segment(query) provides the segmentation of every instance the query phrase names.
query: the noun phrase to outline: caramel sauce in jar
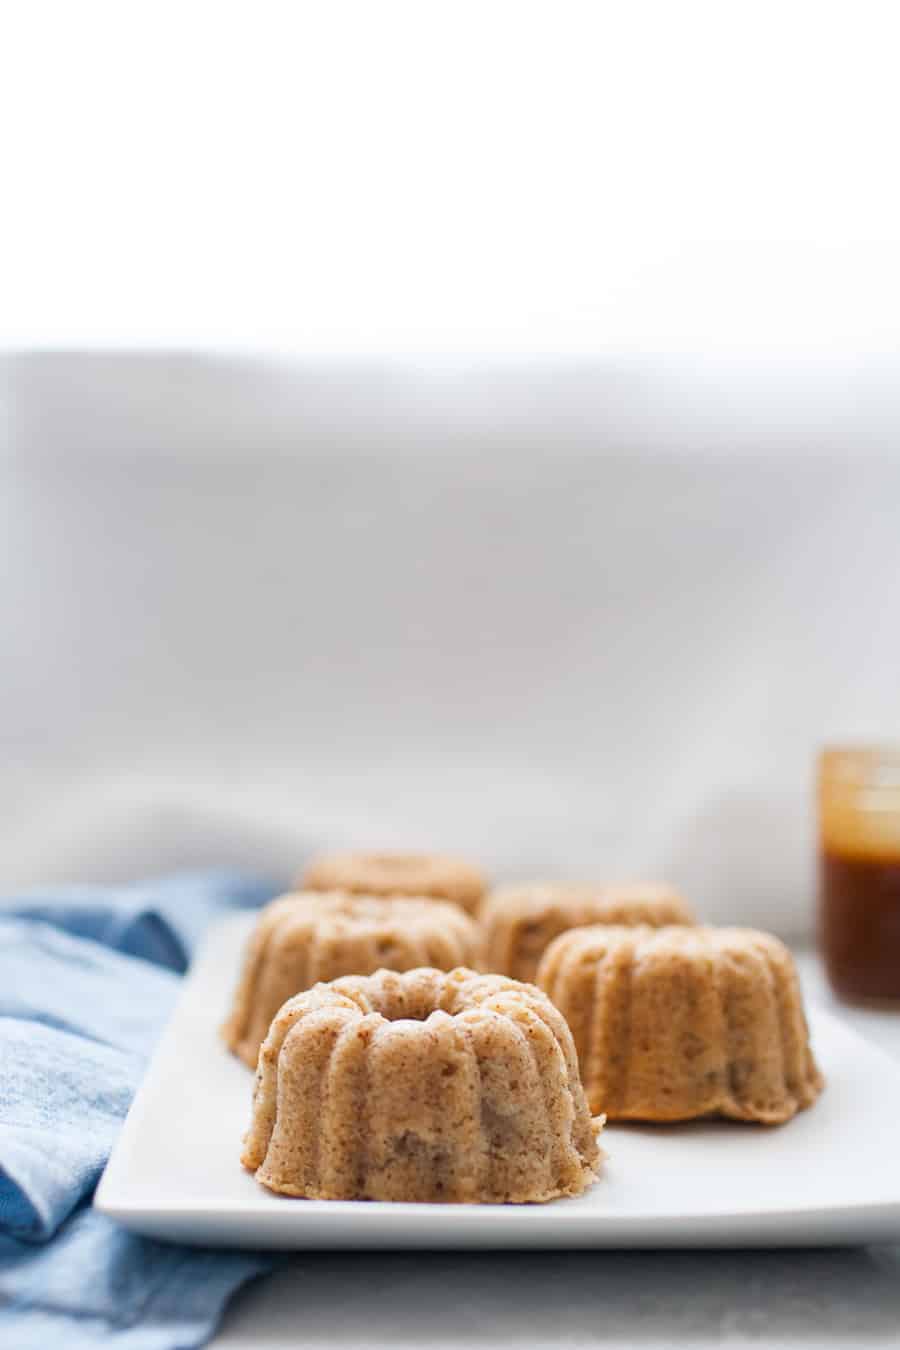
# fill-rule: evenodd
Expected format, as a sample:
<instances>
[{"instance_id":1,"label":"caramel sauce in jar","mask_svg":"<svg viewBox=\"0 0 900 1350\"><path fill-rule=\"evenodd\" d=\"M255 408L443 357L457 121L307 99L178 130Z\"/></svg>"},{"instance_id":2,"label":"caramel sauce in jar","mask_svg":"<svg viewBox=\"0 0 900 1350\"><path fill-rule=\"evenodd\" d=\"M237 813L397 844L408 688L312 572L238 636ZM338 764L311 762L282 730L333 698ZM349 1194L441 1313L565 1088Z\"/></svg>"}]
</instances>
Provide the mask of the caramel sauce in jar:
<instances>
[{"instance_id":1,"label":"caramel sauce in jar","mask_svg":"<svg viewBox=\"0 0 900 1350\"><path fill-rule=\"evenodd\" d=\"M821 944L829 980L837 993L854 1000L900 1000L900 747L893 749L828 749L821 755L819 777L820 863L819 915Z\"/></svg>"}]
</instances>

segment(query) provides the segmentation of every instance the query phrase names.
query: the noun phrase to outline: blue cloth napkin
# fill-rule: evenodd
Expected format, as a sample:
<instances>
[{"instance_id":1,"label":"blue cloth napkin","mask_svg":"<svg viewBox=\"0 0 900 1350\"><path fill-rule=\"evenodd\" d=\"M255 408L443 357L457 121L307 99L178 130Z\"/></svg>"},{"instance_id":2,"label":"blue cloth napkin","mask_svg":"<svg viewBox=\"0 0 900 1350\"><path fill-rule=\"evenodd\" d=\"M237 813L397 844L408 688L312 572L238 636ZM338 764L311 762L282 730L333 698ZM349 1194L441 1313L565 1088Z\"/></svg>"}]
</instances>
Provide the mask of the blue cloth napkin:
<instances>
[{"instance_id":1,"label":"blue cloth napkin","mask_svg":"<svg viewBox=\"0 0 900 1350\"><path fill-rule=\"evenodd\" d=\"M117 888L69 888L0 900L0 1345L11 1350L108 1345L127 1350L171 1350L202 1345L212 1333L230 1296L241 1283L271 1267L270 1256L179 1247L129 1235L90 1207L90 1199L158 1033L169 1012L193 946L209 919L229 909L262 903L279 889L271 883L218 873Z\"/></svg>"}]
</instances>

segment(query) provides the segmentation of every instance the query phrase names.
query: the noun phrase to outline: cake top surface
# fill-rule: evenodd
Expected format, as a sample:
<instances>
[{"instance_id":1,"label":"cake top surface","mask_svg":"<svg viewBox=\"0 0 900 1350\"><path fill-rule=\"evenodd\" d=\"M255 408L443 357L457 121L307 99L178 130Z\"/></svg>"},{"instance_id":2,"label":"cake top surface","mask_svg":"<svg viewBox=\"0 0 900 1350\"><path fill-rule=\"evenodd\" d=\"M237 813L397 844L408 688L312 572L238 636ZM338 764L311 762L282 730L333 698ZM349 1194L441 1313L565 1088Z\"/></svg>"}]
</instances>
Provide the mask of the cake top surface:
<instances>
[{"instance_id":1,"label":"cake top surface","mask_svg":"<svg viewBox=\"0 0 900 1350\"><path fill-rule=\"evenodd\" d=\"M457 929L474 932L473 921L454 903L427 896L384 896L338 891L299 891L285 894L270 902L262 913L276 919L293 919L303 924L327 926L329 930L348 934L365 932L398 924L408 930L420 927L451 924Z\"/></svg>"},{"instance_id":2,"label":"cake top surface","mask_svg":"<svg viewBox=\"0 0 900 1350\"><path fill-rule=\"evenodd\" d=\"M673 924L663 926L591 924L567 930L554 939L551 948L558 949L564 945L579 945L587 951L595 949L599 952L624 946L630 947L637 957L653 953L731 955L743 952L757 952L792 959L786 945L773 934L752 928Z\"/></svg>"},{"instance_id":3,"label":"cake top surface","mask_svg":"<svg viewBox=\"0 0 900 1350\"><path fill-rule=\"evenodd\" d=\"M485 911L519 908L526 908L538 911L553 907L584 906L596 908L599 912L606 908L647 905L666 905L690 915L689 906L681 894L670 884L654 881L639 881L616 883L581 881L536 880L531 882L501 886L491 892L485 902Z\"/></svg>"},{"instance_id":4,"label":"cake top surface","mask_svg":"<svg viewBox=\"0 0 900 1350\"><path fill-rule=\"evenodd\" d=\"M456 1016L471 1009L488 1007L493 1012L518 1015L523 1010L537 1011L554 1029L567 1036L561 1016L544 993L535 986L519 982L502 975L480 973L464 966L447 972L425 966L404 972L381 969L367 976L343 976L298 994L284 1005L277 1020L300 1010L303 1014L330 1006L354 1008L364 1015L374 1014L388 1022L407 1021L424 1022L436 1015Z\"/></svg>"},{"instance_id":5,"label":"cake top surface","mask_svg":"<svg viewBox=\"0 0 900 1350\"><path fill-rule=\"evenodd\" d=\"M336 885L344 884L355 889L366 882L377 892L395 886L406 892L417 886L452 887L480 893L484 886L484 879L480 869L465 860L441 853L377 851L347 851L320 855L312 859L305 872L306 882L318 884L334 881Z\"/></svg>"}]
</instances>

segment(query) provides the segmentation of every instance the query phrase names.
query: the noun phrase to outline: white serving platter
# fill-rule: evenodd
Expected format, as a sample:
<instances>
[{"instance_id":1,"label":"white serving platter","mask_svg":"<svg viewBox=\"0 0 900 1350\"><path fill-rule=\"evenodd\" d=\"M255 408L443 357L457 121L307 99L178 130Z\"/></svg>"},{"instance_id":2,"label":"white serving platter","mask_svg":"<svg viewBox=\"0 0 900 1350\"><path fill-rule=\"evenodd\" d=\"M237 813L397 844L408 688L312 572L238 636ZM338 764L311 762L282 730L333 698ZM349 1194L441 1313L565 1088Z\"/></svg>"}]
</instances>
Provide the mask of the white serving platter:
<instances>
[{"instance_id":1,"label":"white serving platter","mask_svg":"<svg viewBox=\"0 0 900 1350\"><path fill-rule=\"evenodd\" d=\"M809 1008L814 1047L829 1084L819 1102L784 1127L769 1128L725 1122L702 1122L679 1126L607 1126L602 1138L608 1156L597 1183L583 1197L527 1206L401 1204L296 1200L266 1193L238 1164L241 1138L248 1121L253 1075L224 1049L218 1037L253 916L237 916L213 929L188 975L182 995L133 1104L95 1197L95 1207L129 1229L158 1238L205 1245L298 1249L745 1246L837 1245L900 1239L900 1071L893 1061L823 1010Z\"/></svg>"}]
</instances>

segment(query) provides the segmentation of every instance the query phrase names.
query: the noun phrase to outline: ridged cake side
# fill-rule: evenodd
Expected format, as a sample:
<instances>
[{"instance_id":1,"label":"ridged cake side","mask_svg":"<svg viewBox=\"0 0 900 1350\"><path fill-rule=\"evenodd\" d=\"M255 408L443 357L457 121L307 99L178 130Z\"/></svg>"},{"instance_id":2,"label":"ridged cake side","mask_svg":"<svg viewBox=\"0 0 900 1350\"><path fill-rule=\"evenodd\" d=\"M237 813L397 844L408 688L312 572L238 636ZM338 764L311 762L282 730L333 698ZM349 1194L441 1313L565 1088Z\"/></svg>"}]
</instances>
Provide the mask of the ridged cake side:
<instances>
[{"instance_id":1,"label":"ridged cake side","mask_svg":"<svg viewBox=\"0 0 900 1350\"><path fill-rule=\"evenodd\" d=\"M505 979L460 969L447 974L430 969L341 979L293 998L277 1015L260 1053L252 1120L242 1160L263 1185L284 1194L317 1198L460 1202L527 1202L580 1193L594 1178L600 1155L579 1076L574 1044L563 1018L542 993Z\"/></svg>"},{"instance_id":2,"label":"ridged cake side","mask_svg":"<svg viewBox=\"0 0 900 1350\"><path fill-rule=\"evenodd\" d=\"M769 934L743 929L682 928L642 929L591 927L565 932L548 947L540 966L538 982L569 1021L590 1106L614 1119L677 1121L711 1114L771 1124L782 1123L815 1101L824 1083L813 1056L793 959L784 944Z\"/></svg>"},{"instance_id":3,"label":"ridged cake side","mask_svg":"<svg viewBox=\"0 0 900 1350\"><path fill-rule=\"evenodd\" d=\"M480 963L483 968L501 972L521 981L534 982L542 954L553 939L569 929L597 923L629 926L643 924L655 927L674 924L692 924L696 921L689 905L677 891L664 884L639 882L614 886L593 885L582 883L539 882L526 885L500 888L488 895L481 908L482 940Z\"/></svg>"},{"instance_id":4,"label":"ridged cake side","mask_svg":"<svg viewBox=\"0 0 900 1350\"><path fill-rule=\"evenodd\" d=\"M479 935L474 922L454 904L428 899L367 897L315 892L284 896L270 903L262 912L249 942L231 1013L221 1031L226 1044L251 1068L256 1066L258 1052L274 1015L286 1000L316 984L352 972L367 974L384 967L403 971L426 965L446 970L473 962Z\"/></svg>"}]
</instances>

